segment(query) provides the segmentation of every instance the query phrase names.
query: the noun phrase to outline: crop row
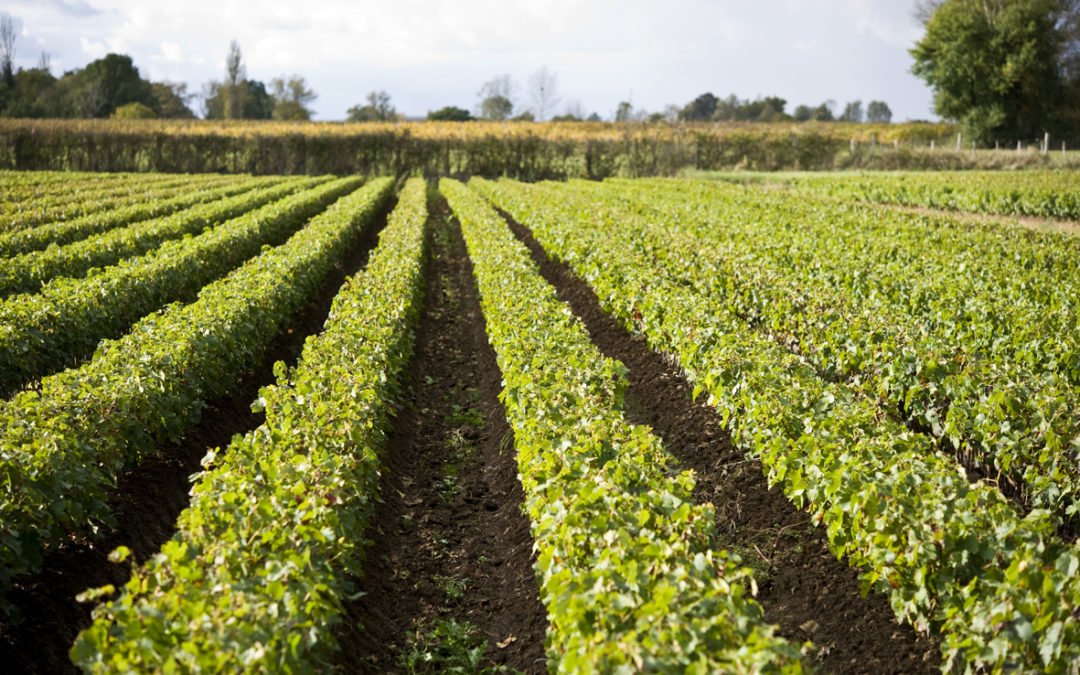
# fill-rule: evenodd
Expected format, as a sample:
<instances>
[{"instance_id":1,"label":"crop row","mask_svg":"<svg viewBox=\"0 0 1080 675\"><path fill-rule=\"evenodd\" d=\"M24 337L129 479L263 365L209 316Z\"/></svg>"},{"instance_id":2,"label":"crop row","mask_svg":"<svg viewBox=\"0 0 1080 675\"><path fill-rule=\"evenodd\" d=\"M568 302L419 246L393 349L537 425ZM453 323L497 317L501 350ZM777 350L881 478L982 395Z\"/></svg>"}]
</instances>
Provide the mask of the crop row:
<instances>
[{"instance_id":1,"label":"crop row","mask_svg":"<svg viewBox=\"0 0 1080 675\"><path fill-rule=\"evenodd\" d=\"M244 180L225 181L222 185L181 193L165 200L137 199L122 207L117 207L101 213L93 213L74 219L43 224L29 229L0 234L0 255L5 257L42 249L54 244L59 245L70 243L101 232L142 220L164 216L199 203L206 202L236 194L246 189ZM261 178L256 181L267 180L273 182L281 179L275 178Z\"/></svg>"},{"instance_id":2,"label":"crop row","mask_svg":"<svg viewBox=\"0 0 1080 675\"><path fill-rule=\"evenodd\" d=\"M145 189L151 186L174 185L193 178L161 174L148 174L140 178L116 179L81 179L73 177L70 181L39 184L21 184L15 181L5 184L5 190L0 196L0 223L6 223L6 219L23 216L39 211L54 208L63 204L74 203L82 201L91 202L95 199L106 198Z\"/></svg>"},{"instance_id":3,"label":"crop row","mask_svg":"<svg viewBox=\"0 0 1080 675\"><path fill-rule=\"evenodd\" d=\"M343 200L295 234L285 245L264 252L222 279L202 288L198 300L188 305L174 304L141 320L122 339L104 342L91 361L82 367L45 378L35 390L23 392L0 405L0 475L4 476L0 515L6 531L0 542L0 588L6 589L15 575L35 570L42 562L42 553L73 532L87 531L93 524L112 520L104 498L119 473L168 441L175 441L199 419L206 400L229 389L243 370L258 362L264 349L293 312L308 299L388 195L393 182L379 178ZM356 180L338 185L337 191L355 189Z\"/></svg>"},{"instance_id":4,"label":"crop row","mask_svg":"<svg viewBox=\"0 0 1080 675\"><path fill-rule=\"evenodd\" d=\"M842 380L880 400L884 409L939 439L948 448L1014 485L1029 505L1053 509L1068 519L1080 495L1080 471L1074 439L1080 437L1080 390L1074 384L1080 341L1071 331L1060 332L1039 317L1029 298L1053 284L1053 293L1074 297L1077 283L1063 274L1056 283L1040 278L1044 268L1024 269L1026 240L1035 239L1034 247L1065 258L1070 249L1064 240L1027 233L1020 241L982 230L939 237L932 227L875 227L843 211L824 212L798 228L774 227L786 221L762 207L759 220L748 222L724 190L696 192L666 184L654 191L626 187L588 190L577 198L611 207L634 202L669 218L649 231L655 255L671 259L669 265L686 282L726 304L743 319L785 341L825 378ZM1013 243L1011 259L968 272L965 268L988 250ZM959 264L927 262L934 255L915 242L920 233L923 240L937 239L935 250L955 251ZM1068 296L1058 308L1059 321L1080 320L1074 299ZM910 276L920 278L914 288Z\"/></svg>"},{"instance_id":5,"label":"crop row","mask_svg":"<svg viewBox=\"0 0 1080 675\"><path fill-rule=\"evenodd\" d=\"M119 172L115 173L43 170L39 171L0 170L0 181L4 185L5 194L18 194L25 191L46 190L53 189L61 185L77 185L81 186L98 183L120 183L139 174Z\"/></svg>"},{"instance_id":6,"label":"crop row","mask_svg":"<svg viewBox=\"0 0 1080 675\"><path fill-rule=\"evenodd\" d=\"M307 339L299 364L291 371L279 370L279 384L262 389L258 403L266 412L266 423L203 460L207 468L193 488L191 506L180 515L178 533L132 577L118 598L98 607L93 625L81 634L71 652L73 661L89 672L148 670L187 672L320 672L334 643L332 629L342 611L342 600L351 593L350 577L358 574L365 530L377 498L381 454L401 375L412 351L421 293L426 214L424 181L413 178L406 185L365 271L348 282L335 298L323 333ZM291 255L301 255L303 247L293 247Z\"/></svg>"},{"instance_id":7,"label":"crop row","mask_svg":"<svg viewBox=\"0 0 1080 675\"><path fill-rule=\"evenodd\" d=\"M832 551L860 568L865 587L886 593L898 617L943 635L944 668L1065 672L1080 656L1080 622L1073 616L1080 605L1080 552L1056 538L1051 514L1036 510L1021 518L999 491L980 482L971 483L953 459L938 453L927 436L906 430L883 414L876 402L843 385L826 381L782 344L747 324L725 304L671 274L672 265L658 262L638 242L647 237L656 213L641 216L627 209L614 218L609 210L584 208L570 200L552 200L544 190L511 183L473 180L479 188L531 229L548 253L568 263L596 291L601 303L631 329L644 333L653 349L672 355L724 418L736 443L763 462L771 482L778 483L797 506L809 509L815 521L826 527Z\"/></svg>"},{"instance_id":8,"label":"crop row","mask_svg":"<svg viewBox=\"0 0 1080 675\"><path fill-rule=\"evenodd\" d=\"M1072 219L1080 219L1080 197L1074 173L1065 171L985 172L921 172L894 174L817 175L793 177L789 180L796 190L848 199L856 199L950 210L1003 214L1028 215Z\"/></svg>"},{"instance_id":9,"label":"crop row","mask_svg":"<svg viewBox=\"0 0 1080 675\"><path fill-rule=\"evenodd\" d=\"M194 237L170 241L143 256L125 259L99 273L80 279L56 278L36 293L9 297L0 304L0 389L5 391L87 357L101 339L122 335L133 322L169 302L192 300L202 286L259 252L264 245L276 245L288 237L301 223L323 210L329 203L356 187L359 179L349 178L329 182L250 211Z\"/></svg>"},{"instance_id":10,"label":"crop row","mask_svg":"<svg viewBox=\"0 0 1080 675\"><path fill-rule=\"evenodd\" d=\"M237 186L247 190L238 196L228 197L195 206L164 217L140 221L125 227L118 227L64 246L56 246L15 256L6 261L0 272L0 296L34 291L55 277L82 277L90 268L107 266L125 258L145 253L164 242L188 234L196 234L266 203L286 196L311 182L304 179L293 179L282 182L260 180L242 183Z\"/></svg>"},{"instance_id":11,"label":"crop row","mask_svg":"<svg viewBox=\"0 0 1080 675\"><path fill-rule=\"evenodd\" d=\"M0 216L0 231L11 232L28 229L45 223L68 220L126 207L139 202L150 200L163 200L197 189L214 187L235 182L231 177L214 176L193 178L148 174L146 178L115 187L79 191L74 194L63 194L37 199L28 204L22 203Z\"/></svg>"},{"instance_id":12,"label":"crop row","mask_svg":"<svg viewBox=\"0 0 1080 675\"><path fill-rule=\"evenodd\" d=\"M526 251L488 204L459 183L443 180L440 185L460 223L473 264L488 330L505 383L502 398L514 436L520 474L537 549L542 600L549 611L549 667L566 672L610 672L625 669L653 672L748 672L768 668L800 672L799 650L775 635L751 596L752 576L724 552L715 552L712 508L693 504L691 474L672 475L673 461L647 427L633 427L624 419L622 397L627 384L623 365L602 356L583 325L542 279Z\"/></svg>"}]
</instances>

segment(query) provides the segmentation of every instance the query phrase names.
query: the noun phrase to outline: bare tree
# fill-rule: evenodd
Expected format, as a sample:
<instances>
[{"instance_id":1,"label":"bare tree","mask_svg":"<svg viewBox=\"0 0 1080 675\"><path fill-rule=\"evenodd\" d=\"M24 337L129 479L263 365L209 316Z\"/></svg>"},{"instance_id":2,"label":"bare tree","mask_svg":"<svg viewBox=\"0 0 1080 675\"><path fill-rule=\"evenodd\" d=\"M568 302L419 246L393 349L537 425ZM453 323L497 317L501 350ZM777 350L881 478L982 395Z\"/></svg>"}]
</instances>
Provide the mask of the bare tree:
<instances>
[{"instance_id":1,"label":"bare tree","mask_svg":"<svg viewBox=\"0 0 1080 675\"><path fill-rule=\"evenodd\" d=\"M243 117L246 76L246 70L243 64L238 42L234 39L230 42L229 51L226 58L226 76L223 86L225 90L225 106L224 115L225 119L239 119Z\"/></svg>"},{"instance_id":2,"label":"bare tree","mask_svg":"<svg viewBox=\"0 0 1080 675\"><path fill-rule=\"evenodd\" d=\"M13 64L16 51L15 45L17 34L13 17L5 15L0 18L0 75L6 83L10 84L13 80L14 73Z\"/></svg>"},{"instance_id":3,"label":"bare tree","mask_svg":"<svg viewBox=\"0 0 1080 675\"><path fill-rule=\"evenodd\" d=\"M544 121L549 113L560 103L561 97L558 93L558 79L556 73L544 66L539 70L533 73L529 79L529 95L532 101L537 121Z\"/></svg>"},{"instance_id":4,"label":"bare tree","mask_svg":"<svg viewBox=\"0 0 1080 675\"><path fill-rule=\"evenodd\" d=\"M39 59L37 67L38 69L43 70L47 72L51 71L51 56L48 51L42 50Z\"/></svg>"}]
</instances>

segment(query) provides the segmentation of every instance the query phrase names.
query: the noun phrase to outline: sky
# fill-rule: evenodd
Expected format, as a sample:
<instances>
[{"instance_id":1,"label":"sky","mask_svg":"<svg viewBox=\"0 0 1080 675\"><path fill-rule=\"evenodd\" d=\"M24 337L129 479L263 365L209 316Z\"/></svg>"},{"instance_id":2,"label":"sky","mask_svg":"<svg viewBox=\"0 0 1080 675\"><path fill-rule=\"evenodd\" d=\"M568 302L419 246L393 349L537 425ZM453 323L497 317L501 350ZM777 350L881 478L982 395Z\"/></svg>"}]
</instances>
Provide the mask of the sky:
<instances>
[{"instance_id":1,"label":"sky","mask_svg":"<svg viewBox=\"0 0 1080 675\"><path fill-rule=\"evenodd\" d=\"M529 106L528 81L542 66L556 74L561 113L569 106L610 119L621 100L650 112L685 104L704 92L747 99L776 95L787 100L789 113L800 103L815 106L832 99L838 114L849 100L885 100L895 120L934 119L931 90L909 72L912 61L908 50L923 32L911 16L915 0L452 0L306 0L4 0L0 13L15 18L17 33L15 67L34 68L46 51L54 74L82 67L112 51L130 55L144 78L188 83L189 91L199 92L207 81L222 79L229 40L238 40L248 77L268 83L273 77L300 74L318 96L312 105L315 120L342 120L350 106L365 102L368 92L385 89L397 111L416 117L450 104L475 111L482 84L500 74L509 74L517 84L517 110ZM197 99L191 106L200 115Z\"/></svg>"}]
</instances>

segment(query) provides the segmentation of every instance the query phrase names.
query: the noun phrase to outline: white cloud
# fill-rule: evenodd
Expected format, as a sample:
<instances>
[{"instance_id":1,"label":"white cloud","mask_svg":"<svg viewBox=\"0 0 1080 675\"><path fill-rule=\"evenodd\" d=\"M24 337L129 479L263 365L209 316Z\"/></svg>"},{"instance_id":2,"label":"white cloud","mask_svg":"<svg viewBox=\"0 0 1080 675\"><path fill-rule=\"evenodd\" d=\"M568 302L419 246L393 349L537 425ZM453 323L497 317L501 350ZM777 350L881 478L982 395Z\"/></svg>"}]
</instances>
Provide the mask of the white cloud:
<instances>
[{"instance_id":1,"label":"white cloud","mask_svg":"<svg viewBox=\"0 0 1080 675\"><path fill-rule=\"evenodd\" d=\"M170 41L163 41L161 44L161 56L166 61L174 63L184 63L184 58L183 49L178 43Z\"/></svg>"},{"instance_id":2,"label":"white cloud","mask_svg":"<svg viewBox=\"0 0 1080 675\"><path fill-rule=\"evenodd\" d=\"M83 52L89 56L91 60L97 59L103 57L107 52L105 45L99 41L93 41L84 36L80 36L79 41Z\"/></svg>"}]
</instances>

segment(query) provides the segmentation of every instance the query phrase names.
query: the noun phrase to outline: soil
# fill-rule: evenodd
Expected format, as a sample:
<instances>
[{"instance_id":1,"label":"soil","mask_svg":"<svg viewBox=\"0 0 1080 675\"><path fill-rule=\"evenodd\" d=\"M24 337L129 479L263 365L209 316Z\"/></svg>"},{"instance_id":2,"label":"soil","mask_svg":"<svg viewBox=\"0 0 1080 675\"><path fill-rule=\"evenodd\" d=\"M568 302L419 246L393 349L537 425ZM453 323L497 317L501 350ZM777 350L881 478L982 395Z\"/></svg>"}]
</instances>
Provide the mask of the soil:
<instances>
[{"instance_id":1,"label":"soil","mask_svg":"<svg viewBox=\"0 0 1080 675\"><path fill-rule=\"evenodd\" d=\"M826 673L927 673L940 671L941 657L937 641L897 622L886 598L876 592L862 598L857 571L835 558L828 550L826 532L811 525L808 514L797 509L778 488L769 489L762 466L734 447L715 410L700 401L691 401L692 386L668 359L652 351L643 337L631 335L611 316L603 312L593 291L564 264L549 259L529 231L503 213L517 236L528 246L543 275L586 325L594 342L606 356L620 360L629 370L626 400L628 421L651 426L683 468L693 469L696 475L695 499L713 504L720 546L740 554L744 563L754 568L759 587L757 598L768 621L778 625L778 633L796 642L813 641L813 664Z\"/></svg>"},{"instance_id":2,"label":"soil","mask_svg":"<svg viewBox=\"0 0 1080 675\"><path fill-rule=\"evenodd\" d=\"M487 643L481 667L507 666L525 673L546 673L544 642L547 621L534 571L533 539L521 507L524 496L517 474L512 434L499 399L501 376L485 328L464 243L443 199L433 205L433 218L438 221L432 257L428 260L426 304L406 382L407 402L396 419L388 441L381 487L382 502L378 505L369 538L373 540L357 589L364 594L348 606L349 619L337 633L343 648L336 661L344 672L388 673L405 671L403 662L439 621L468 622Z\"/></svg>"},{"instance_id":3,"label":"soil","mask_svg":"<svg viewBox=\"0 0 1080 675\"><path fill-rule=\"evenodd\" d=\"M177 445L165 446L119 477L116 489L111 492L108 504L118 523L95 538L84 535L74 537L48 555L40 573L17 580L7 598L19 609L19 621L0 620L0 659L5 673L77 673L66 655L78 632L88 626L95 603L79 604L74 597L86 589L111 584L119 588L130 577L131 563L111 564L106 556L120 544L131 548L136 565L153 556L174 533L178 515L188 505L191 476L202 469L200 462L208 450L228 445L233 435L244 433L261 425L265 416L250 411L261 387L274 383L273 365L278 359L294 366L307 336L321 331L334 297L345 280L363 268L392 207L392 198L328 277L310 303L302 308L266 348L259 366L238 376L235 390L230 394L208 402L198 425L190 430Z\"/></svg>"},{"instance_id":4,"label":"soil","mask_svg":"<svg viewBox=\"0 0 1080 675\"><path fill-rule=\"evenodd\" d=\"M964 220L986 224L1013 225L1017 224L1030 229L1045 232L1058 232L1075 235L1080 235L1080 221L1057 219L1046 217L1023 215L1009 215L950 210L918 206L913 206L880 202L866 202L878 206L882 206L902 212Z\"/></svg>"}]
</instances>

